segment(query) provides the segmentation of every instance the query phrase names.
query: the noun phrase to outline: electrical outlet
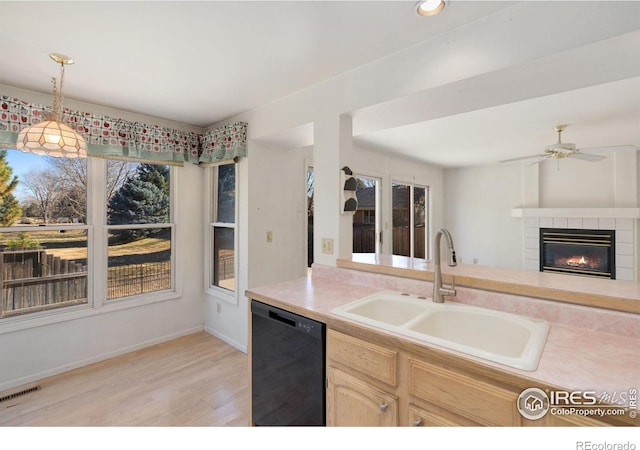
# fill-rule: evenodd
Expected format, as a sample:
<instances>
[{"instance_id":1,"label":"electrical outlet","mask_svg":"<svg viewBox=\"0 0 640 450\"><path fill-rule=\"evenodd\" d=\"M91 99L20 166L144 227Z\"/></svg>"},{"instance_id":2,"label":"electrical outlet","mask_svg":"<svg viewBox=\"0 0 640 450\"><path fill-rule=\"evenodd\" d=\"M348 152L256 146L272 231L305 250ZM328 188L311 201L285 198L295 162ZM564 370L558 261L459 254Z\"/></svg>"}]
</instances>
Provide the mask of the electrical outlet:
<instances>
[{"instance_id":1,"label":"electrical outlet","mask_svg":"<svg viewBox=\"0 0 640 450\"><path fill-rule=\"evenodd\" d=\"M327 238L322 238L322 253L325 254L333 254L333 239Z\"/></svg>"},{"instance_id":2,"label":"electrical outlet","mask_svg":"<svg viewBox=\"0 0 640 450\"><path fill-rule=\"evenodd\" d=\"M221 303L217 302L216 305L216 311L218 314L221 313Z\"/></svg>"},{"instance_id":3,"label":"electrical outlet","mask_svg":"<svg viewBox=\"0 0 640 450\"><path fill-rule=\"evenodd\" d=\"M266 241L269 243L273 242L273 232L271 231L267 231L266 234Z\"/></svg>"}]
</instances>

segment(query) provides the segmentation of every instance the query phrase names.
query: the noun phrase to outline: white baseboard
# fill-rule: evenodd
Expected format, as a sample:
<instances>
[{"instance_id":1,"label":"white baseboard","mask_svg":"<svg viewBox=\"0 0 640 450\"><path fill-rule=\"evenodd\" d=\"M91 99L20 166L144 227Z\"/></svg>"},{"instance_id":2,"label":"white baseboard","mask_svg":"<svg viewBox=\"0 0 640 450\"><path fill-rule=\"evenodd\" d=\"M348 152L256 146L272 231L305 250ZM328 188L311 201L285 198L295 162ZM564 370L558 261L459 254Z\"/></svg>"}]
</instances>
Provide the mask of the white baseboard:
<instances>
[{"instance_id":1,"label":"white baseboard","mask_svg":"<svg viewBox=\"0 0 640 450\"><path fill-rule=\"evenodd\" d=\"M71 370L108 359L164 342L203 330L203 326L198 326L167 335L145 341L105 353L69 363L20 378L0 383L0 392L47 378Z\"/></svg>"},{"instance_id":2,"label":"white baseboard","mask_svg":"<svg viewBox=\"0 0 640 450\"><path fill-rule=\"evenodd\" d=\"M241 351L246 354L248 353L247 346L236 341L228 337L209 327L205 326L204 331L222 340L228 344Z\"/></svg>"}]
</instances>

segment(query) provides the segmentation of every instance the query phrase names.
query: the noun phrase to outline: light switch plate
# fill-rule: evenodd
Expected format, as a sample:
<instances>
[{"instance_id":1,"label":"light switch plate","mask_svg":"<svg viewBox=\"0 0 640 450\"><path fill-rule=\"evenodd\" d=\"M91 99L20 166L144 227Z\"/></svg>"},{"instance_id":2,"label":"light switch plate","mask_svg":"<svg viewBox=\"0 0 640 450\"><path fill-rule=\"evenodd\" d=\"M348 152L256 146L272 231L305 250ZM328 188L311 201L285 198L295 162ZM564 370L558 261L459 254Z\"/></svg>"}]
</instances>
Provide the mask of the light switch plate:
<instances>
[{"instance_id":1,"label":"light switch plate","mask_svg":"<svg viewBox=\"0 0 640 450\"><path fill-rule=\"evenodd\" d=\"M321 243L322 241L322 253L325 254L333 254L333 239L327 238L322 238Z\"/></svg>"}]
</instances>

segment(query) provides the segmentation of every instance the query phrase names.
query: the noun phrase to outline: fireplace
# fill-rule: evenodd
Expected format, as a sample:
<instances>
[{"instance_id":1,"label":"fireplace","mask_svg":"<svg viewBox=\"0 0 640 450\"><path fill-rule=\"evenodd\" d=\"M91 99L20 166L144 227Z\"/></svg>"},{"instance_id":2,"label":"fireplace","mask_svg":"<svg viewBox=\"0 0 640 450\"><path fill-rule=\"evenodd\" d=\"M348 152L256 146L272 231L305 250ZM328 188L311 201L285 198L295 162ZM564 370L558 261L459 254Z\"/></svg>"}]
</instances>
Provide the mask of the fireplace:
<instances>
[{"instance_id":1,"label":"fireplace","mask_svg":"<svg viewBox=\"0 0 640 450\"><path fill-rule=\"evenodd\" d=\"M552 272L603 278L615 279L615 230L610 230L540 228L540 272Z\"/></svg>"}]
</instances>

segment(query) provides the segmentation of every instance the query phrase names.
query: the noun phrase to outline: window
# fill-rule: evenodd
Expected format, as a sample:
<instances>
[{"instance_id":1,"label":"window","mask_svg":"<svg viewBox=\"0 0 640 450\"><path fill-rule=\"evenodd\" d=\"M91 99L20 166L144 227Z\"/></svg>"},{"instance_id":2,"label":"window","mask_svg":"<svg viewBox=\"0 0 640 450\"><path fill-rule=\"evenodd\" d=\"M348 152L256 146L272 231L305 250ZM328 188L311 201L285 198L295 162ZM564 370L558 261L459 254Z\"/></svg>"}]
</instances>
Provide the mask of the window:
<instances>
[{"instance_id":1,"label":"window","mask_svg":"<svg viewBox=\"0 0 640 450\"><path fill-rule=\"evenodd\" d=\"M235 234L236 212L236 165L232 163L213 167L212 173L213 191L211 210L212 214L210 226L211 230L212 253L210 281L210 285L232 292L236 291L236 238Z\"/></svg>"},{"instance_id":2,"label":"window","mask_svg":"<svg viewBox=\"0 0 640 450\"><path fill-rule=\"evenodd\" d=\"M171 171L168 166L91 158L87 159L55 158L12 150L0 151L0 268L1 280L0 319L75 306L91 306L98 309L107 301L174 289L173 258L174 225L171 221Z\"/></svg>"},{"instance_id":3,"label":"window","mask_svg":"<svg viewBox=\"0 0 640 450\"><path fill-rule=\"evenodd\" d=\"M88 259L87 193L87 159L67 159L46 157L14 150L2 150L0 154L0 253L0 270L2 283L2 296L0 304L0 318L88 303L89 269L91 263Z\"/></svg>"},{"instance_id":4,"label":"window","mask_svg":"<svg viewBox=\"0 0 640 450\"><path fill-rule=\"evenodd\" d=\"M362 223L364 224L371 225L375 225L375 221L376 215L375 210L366 210L364 211L363 212Z\"/></svg>"},{"instance_id":5,"label":"window","mask_svg":"<svg viewBox=\"0 0 640 450\"><path fill-rule=\"evenodd\" d=\"M107 170L111 175L107 191L107 231L108 235L107 300L172 289L172 233L170 191L170 167L166 165L120 161L108 161Z\"/></svg>"},{"instance_id":6,"label":"window","mask_svg":"<svg viewBox=\"0 0 640 450\"><path fill-rule=\"evenodd\" d=\"M428 187L393 182L392 187L392 202L393 214L392 218L393 228L393 237L392 254L421 258L427 258L428 213L429 209L428 200Z\"/></svg>"}]
</instances>

